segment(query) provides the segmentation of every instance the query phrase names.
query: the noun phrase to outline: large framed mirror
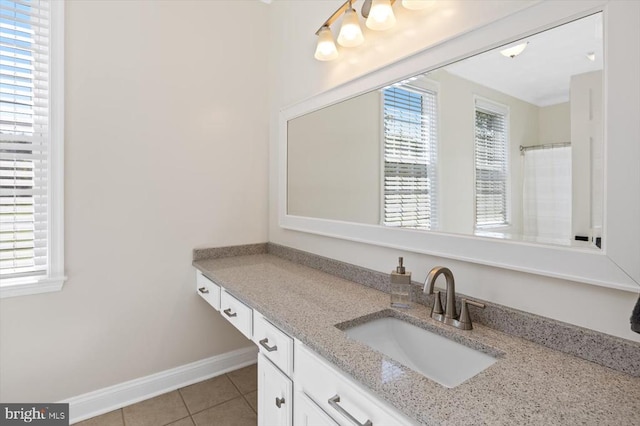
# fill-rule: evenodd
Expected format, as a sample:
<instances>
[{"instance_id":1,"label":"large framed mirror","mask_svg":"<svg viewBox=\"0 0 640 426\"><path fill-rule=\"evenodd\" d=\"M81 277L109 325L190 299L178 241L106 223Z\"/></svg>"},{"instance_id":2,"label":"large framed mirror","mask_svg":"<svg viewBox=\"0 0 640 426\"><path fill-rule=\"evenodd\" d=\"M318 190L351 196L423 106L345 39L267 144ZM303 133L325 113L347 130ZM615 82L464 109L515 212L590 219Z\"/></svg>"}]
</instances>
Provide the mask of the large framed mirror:
<instances>
[{"instance_id":1,"label":"large framed mirror","mask_svg":"<svg viewBox=\"0 0 640 426\"><path fill-rule=\"evenodd\" d=\"M615 7L563 7L561 18L553 5L542 4L483 29L479 29L283 111L280 124L281 148L280 225L287 228L617 288L637 291L640 274L634 255L640 253L638 220L630 222L624 208L638 208L639 183L611 165L626 161L629 168L638 162L637 145L613 129L633 129L633 123L616 115L624 106L624 98L616 102L616 94L622 93L622 83L612 77L629 70L618 69L616 41L624 32L607 27L606 20ZM619 182L635 186L635 193L620 205ZM623 151L636 157L617 157Z\"/></svg>"}]
</instances>

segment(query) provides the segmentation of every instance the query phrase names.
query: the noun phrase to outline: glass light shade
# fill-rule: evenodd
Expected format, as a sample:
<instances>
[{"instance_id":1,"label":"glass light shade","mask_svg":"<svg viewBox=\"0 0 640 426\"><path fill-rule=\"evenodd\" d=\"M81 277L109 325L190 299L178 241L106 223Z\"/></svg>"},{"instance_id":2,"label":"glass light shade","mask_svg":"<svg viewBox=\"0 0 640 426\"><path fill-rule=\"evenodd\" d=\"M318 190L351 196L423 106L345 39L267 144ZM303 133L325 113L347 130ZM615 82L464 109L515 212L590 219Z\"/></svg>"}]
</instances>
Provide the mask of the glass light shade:
<instances>
[{"instance_id":1,"label":"glass light shade","mask_svg":"<svg viewBox=\"0 0 640 426\"><path fill-rule=\"evenodd\" d=\"M366 25L369 29L376 30L386 30L391 28L396 24L396 19L391 5L390 0L373 0L369 14L369 15L366 21Z\"/></svg>"},{"instance_id":2,"label":"glass light shade","mask_svg":"<svg viewBox=\"0 0 640 426\"><path fill-rule=\"evenodd\" d=\"M318 41L317 46L314 57L318 60L323 61L328 61L338 58L338 53L337 48L334 42L333 37L331 31L329 27L323 27L320 31L318 35Z\"/></svg>"},{"instance_id":3,"label":"glass light shade","mask_svg":"<svg viewBox=\"0 0 640 426\"><path fill-rule=\"evenodd\" d=\"M520 54L524 51L528 44L528 42L526 42L501 50L500 52L503 56L508 57L514 58L516 56Z\"/></svg>"},{"instance_id":4,"label":"glass light shade","mask_svg":"<svg viewBox=\"0 0 640 426\"><path fill-rule=\"evenodd\" d=\"M402 6L407 9L413 10L417 10L424 9L428 7L433 3L434 3L434 0L402 0Z\"/></svg>"},{"instance_id":5,"label":"glass light shade","mask_svg":"<svg viewBox=\"0 0 640 426\"><path fill-rule=\"evenodd\" d=\"M346 47L354 47L364 43L364 37L361 30L357 14L354 9L350 9L345 12L337 41L340 45Z\"/></svg>"}]
</instances>

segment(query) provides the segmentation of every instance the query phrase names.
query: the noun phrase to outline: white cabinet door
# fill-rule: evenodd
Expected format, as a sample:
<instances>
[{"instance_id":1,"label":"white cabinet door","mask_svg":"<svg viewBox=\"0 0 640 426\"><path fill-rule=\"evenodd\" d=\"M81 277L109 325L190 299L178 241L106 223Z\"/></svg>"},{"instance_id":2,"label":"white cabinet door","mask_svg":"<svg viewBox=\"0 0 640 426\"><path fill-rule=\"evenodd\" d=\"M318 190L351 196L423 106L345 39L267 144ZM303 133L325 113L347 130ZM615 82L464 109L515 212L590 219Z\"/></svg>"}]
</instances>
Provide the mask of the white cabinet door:
<instances>
[{"instance_id":1,"label":"white cabinet door","mask_svg":"<svg viewBox=\"0 0 640 426\"><path fill-rule=\"evenodd\" d=\"M258 426L293 426L293 419L292 381L276 367L263 355L259 353L258 358Z\"/></svg>"},{"instance_id":2,"label":"white cabinet door","mask_svg":"<svg viewBox=\"0 0 640 426\"><path fill-rule=\"evenodd\" d=\"M328 415L303 392L296 392L295 394L294 417L296 426L340 426Z\"/></svg>"}]
</instances>

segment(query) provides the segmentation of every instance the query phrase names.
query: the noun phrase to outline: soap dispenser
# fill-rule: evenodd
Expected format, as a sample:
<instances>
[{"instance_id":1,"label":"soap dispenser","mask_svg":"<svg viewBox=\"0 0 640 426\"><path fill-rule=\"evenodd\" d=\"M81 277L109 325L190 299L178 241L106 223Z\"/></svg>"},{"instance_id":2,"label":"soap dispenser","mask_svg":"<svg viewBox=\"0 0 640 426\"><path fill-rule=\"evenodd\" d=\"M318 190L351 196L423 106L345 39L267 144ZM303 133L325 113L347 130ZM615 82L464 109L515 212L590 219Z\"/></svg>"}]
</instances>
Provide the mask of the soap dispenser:
<instances>
[{"instance_id":1,"label":"soap dispenser","mask_svg":"<svg viewBox=\"0 0 640 426\"><path fill-rule=\"evenodd\" d=\"M391 289L390 293L391 297L391 306L399 308L409 308L411 305L411 273L406 271L403 265L403 258L399 256L398 263L399 263L395 271L392 271L390 276L391 284Z\"/></svg>"}]
</instances>

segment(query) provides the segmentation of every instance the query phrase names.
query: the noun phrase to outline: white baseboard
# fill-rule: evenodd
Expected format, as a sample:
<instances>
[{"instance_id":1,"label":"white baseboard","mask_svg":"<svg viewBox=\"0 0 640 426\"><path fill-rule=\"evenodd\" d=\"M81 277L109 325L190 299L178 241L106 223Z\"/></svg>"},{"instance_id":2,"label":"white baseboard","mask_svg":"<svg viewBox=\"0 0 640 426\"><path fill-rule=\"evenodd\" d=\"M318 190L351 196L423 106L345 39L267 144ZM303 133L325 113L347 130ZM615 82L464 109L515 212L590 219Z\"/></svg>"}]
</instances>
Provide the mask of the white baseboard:
<instances>
[{"instance_id":1,"label":"white baseboard","mask_svg":"<svg viewBox=\"0 0 640 426\"><path fill-rule=\"evenodd\" d=\"M156 396L195 383L256 363L257 359L257 348L254 346L236 350L147 376L122 383L61 401L70 405L70 420L71 424Z\"/></svg>"}]
</instances>

